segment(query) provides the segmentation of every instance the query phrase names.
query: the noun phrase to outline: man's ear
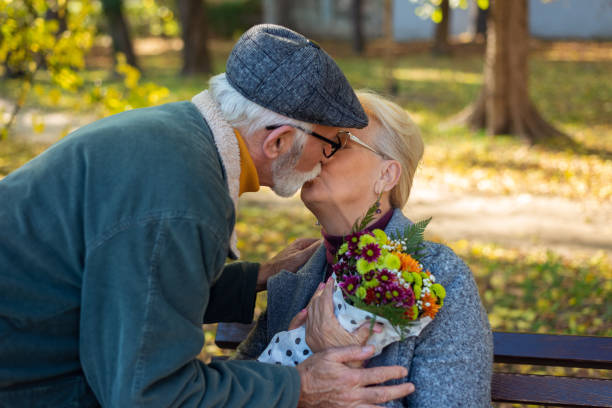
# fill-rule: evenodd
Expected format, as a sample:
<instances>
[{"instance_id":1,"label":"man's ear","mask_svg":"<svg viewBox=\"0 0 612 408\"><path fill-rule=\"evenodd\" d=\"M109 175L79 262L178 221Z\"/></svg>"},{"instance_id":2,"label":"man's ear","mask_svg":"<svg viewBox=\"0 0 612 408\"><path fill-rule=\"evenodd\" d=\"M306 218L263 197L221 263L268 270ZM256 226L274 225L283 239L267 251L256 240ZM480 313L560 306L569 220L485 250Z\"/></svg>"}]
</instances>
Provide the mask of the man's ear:
<instances>
[{"instance_id":1,"label":"man's ear","mask_svg":"<svg viewBox=\"0 0 612 408\"><path fill-rule=\"evenodd\" d=\"M398 161L394 160L385 160L382 164L379 177L375 185L375 190L376 194L380 194L382 192L386 192L392 190L396 186L399 181L401 174L402 169Z\"/></svg>"},{"instance_id":2,"label":"man's ear","mask_svg":"<svg viewBox=\"0 0 612 408\"><path fill-rule=\"evenodd\" d=\"M274 160L290 149L294 139L296 130L292 126L285 125L273 130L263 139L262 150L265 157L269 160Z\"/></svg>"}]
</instances>

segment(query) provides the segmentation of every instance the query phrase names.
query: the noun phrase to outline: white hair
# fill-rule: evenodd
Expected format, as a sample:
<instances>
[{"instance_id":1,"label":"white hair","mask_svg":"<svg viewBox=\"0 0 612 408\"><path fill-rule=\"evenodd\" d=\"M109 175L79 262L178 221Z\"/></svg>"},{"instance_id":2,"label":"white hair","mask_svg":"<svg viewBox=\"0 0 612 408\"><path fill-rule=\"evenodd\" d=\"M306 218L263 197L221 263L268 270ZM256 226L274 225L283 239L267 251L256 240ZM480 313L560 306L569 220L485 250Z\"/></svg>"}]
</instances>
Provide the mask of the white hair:
<instances>
[{"instance_id":1,"label":"white hair","mask_svg":"<svg viewBox=\"0 0 612 408\"><path fill-rule=\"evenodd\" d=\"M404 109L398 105L370 91L363 90L355 92L370 121L379 125L373 143L379 151L399 162L402 168L401 176L397 185L391 190L390 199L393 208L402 208L408 200L413 180L418 164L424 154L424 144L419 129Z\"/></svg>"},{"instance_id":2,"label":"white hair","mask_svg":"<svg viewBox=\"0 0 612 408\"><path fill-rule=\"evenodd\" d=\"M233 127L245 129L246 133L244 137L248 137L256 131L270 125L281 124L287 124L301 127L307 130L312 130L312 125L308 123L300 121L287 117L265 108L251 101L238 92L228 81L225 73L221 73L210 78L209 83L209 91L214 99L219 105L224 117ZM299 142L303 148L307 136L304 132L296 131L296 137L295 142Z\"/></svg>"}]
</instances>

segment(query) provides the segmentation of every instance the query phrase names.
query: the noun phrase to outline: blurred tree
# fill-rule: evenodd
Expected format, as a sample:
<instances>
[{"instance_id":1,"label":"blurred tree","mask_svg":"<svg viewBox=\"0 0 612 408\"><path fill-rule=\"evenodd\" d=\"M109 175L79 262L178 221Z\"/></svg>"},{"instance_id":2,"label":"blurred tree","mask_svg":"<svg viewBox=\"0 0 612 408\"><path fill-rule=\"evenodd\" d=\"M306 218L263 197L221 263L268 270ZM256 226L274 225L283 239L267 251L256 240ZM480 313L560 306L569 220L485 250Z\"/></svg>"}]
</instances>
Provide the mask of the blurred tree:
<instances>
[{"instance_id":1,"label":"blurred tree","mask_svg":"<svg viewBox=\"0 0 612 408\"><path fill-rule=\"evenodd\" d=\"M392 9L393 7L392 0L384 0L383 32L385 45L383 57L384 59L383 71L385 92L389 95L397 96L399 89L399 85L397 80L393 75L393 71L395 59L394 56L393 24Z\"/></svg>"},{"instance_id":2,"label":"blurred tree","mask_svg":"<svg viewBox=\"0 0 612 408\"><path fill-rule=\"evenodd\" d=\"M276 0L276 5L277 9L276 13L278 20L278 24L289 28L293 28L292 18L291 15L291 11L293 7L293 0Z\"/></svg>"},{"instance_id":3,"label":"blurred tree","mask_svg":"<svg viewBox=\"0 0 612 408\"><path fill-rule=\"evenodd\" d=\"M0 20L2 24L0 30L0 75L19 73L19 84L13 108L0 129L0 137L5 138L17 115L23 106L35 80L37 72L43 68L48 71L53 82L63 89L76 89L81 85L82 79L76 72L84 67L84 55L92 45L94 32L93 26L89 16L93 10L89 2L74 0L78 7L66 7L66 2L59 1L30 0L26 1L14 0L0 0ZM60 22L54 15L62 18L67 29L62 32Z\"/></svg>"},{"instance_id":4,"label":"blurred tree","mask_svg":"<svg viewBox=\"0 0 612 408\"><path fill-rule=\"evenodd\" d=\"M365 43L363 29L363 0L352 0L352 9L353 31L353 48L354 52L361 55L365 50Z\"/></svg>"},{"instance_id":5,"label":"blurred tree","mask_svg":"<svg viewBox=\"0 0 612 408\"><path fill-rule=\"evenodd\" d=\"M178 0L179 15L181 22L183 45L183 64L182 73L188 75L200 73L212 73L212 63L210 53L208 47L208 24L205 0Z\"/></svg>"},{"instance_id":6,"label":"blurred tree","mask_svg":"<svg viewBox=\"0 0 612 408\"><path fill-rule=\"evenodd\" d=\"M135 67L138 67L138 63L131 39L129 27L123 12L123 0L102 0L102 8L108 24L108 32L112 39L114 54L119 53L124 54L127 60L127 63Z\"/></svg>"},{"instance_id":7,"label":"blurred tree","mask_svg":"<svg viewBox=\"0 0 612 408\"><path fill-rule=\"evenodd\" d=\"M0 76L6 76L10 71L23 73L11 82L10 92L1 96L13 105L7 115L0 115L0 139L5 139L24 105L31 90L46 100L48 106L56 107L62 103L62 92L72 92L83 91L85 64L85 56L92 46L95 33L95 7L90 0L0 0ZM69 107L74 113L83 108L89 111L101 109L102 115L161 102L168 93L168 89L149 83L139 83L140 74L137 69L127 64L125 56L120 54L117 59L116 72L125 79L122 84L106 86L98 80L89 92L84 92L75 104ZM35 132L44 130L44 122L40 115L32 115L32 124ZM49 76L37 74L45 69Z\"/></svg>"},{"instance_id":8,"label":"blurred tree","mask_svg":"<svg viewBox=\"0 0 612 408\"><path fill-rule=\"evenodd\" d=\"M495 0L491 6L487 23L487 42L484 69L484 84L477 100L460 114L458 119L474 128L484 128L489 135L508 134L518 135L530 144L555 142L568 143L570 138L543 119L531 101L528 90L528 62L529 40L528 9L527 0Z\"/></svg>"},{"instance_id":9,"label":"blurred tree","mask_svg":"<svg viewBox=\"0 0 612 408\"><path fill-rule=\"evenodd\" d=\"M442 0L439 6L438 10L433 18L436 23L435 27L434 40L432 51L434 55L447 55L450 53L449 34L450 20L451 16L450 13L450 4L449 0Z\"/></svg>"},{"instance_id":10,"label":"blurred tree","mask_svg":"<svg viewBox=\"0 0 612 408\"><path fill-rule=\"evenodd\" d=\"M485 129L489 135L509 134L516 135L531 144L553 142L573 146L571 138L543 119L529 98L528 87L528 62L529 40L528 7L527 0L493 0L475 0L479 8L490 9L487 18L487 40L484 70L484 84L477 100L458 115L454 121L478 129ZM422 17L429 17L434 21L439 20L442 0L410 0L414 3L420 3L415 12ZM468 0L450 0L450 7L467 7Z\"/></svg>"}]
</instances>

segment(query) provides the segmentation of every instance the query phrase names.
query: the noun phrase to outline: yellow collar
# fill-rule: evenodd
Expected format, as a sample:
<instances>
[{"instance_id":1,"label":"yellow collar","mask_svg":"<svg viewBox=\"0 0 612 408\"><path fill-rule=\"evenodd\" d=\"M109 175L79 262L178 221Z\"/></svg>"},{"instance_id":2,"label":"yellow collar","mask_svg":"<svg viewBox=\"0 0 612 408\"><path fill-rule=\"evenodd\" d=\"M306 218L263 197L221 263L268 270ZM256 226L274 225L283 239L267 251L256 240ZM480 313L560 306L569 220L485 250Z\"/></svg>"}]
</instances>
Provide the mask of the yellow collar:
<instances>
[{"instance_id":1,"label":"yellow collar","mask_svg":"<svg viewBox=\"0 0 612 408\"><path fill-rule=\"evenodd\" d=\"M234 129L240 152L240 180L239 195L241 195L245 192L257 192L260 188L257 170L248 150L245 142L238 131L239 130Z\"/></svg>"}]
</instances>

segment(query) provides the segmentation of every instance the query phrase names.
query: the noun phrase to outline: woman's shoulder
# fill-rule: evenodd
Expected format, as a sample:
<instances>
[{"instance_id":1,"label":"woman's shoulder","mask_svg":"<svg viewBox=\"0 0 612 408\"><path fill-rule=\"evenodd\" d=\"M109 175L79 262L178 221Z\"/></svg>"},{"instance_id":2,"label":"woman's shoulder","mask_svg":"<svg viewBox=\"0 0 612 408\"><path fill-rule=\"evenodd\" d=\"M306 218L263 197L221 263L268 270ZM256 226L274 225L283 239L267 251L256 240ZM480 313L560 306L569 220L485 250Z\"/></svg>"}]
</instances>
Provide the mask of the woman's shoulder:
<instances>
[{"instance_id":1,"label":"woman's shoulder","mask_svg":"<svg viewBox=\"0 0 612 408\"><path fill-rule=\"evenodd\" d=\"M445 245L440 243L429 241L424 241L423 246L421 261L425 269L433 273L439 283L449 283L452 281L471 280L473 277L470 269L467 265L452 249Z\"/></svg>"}]
</instances>

